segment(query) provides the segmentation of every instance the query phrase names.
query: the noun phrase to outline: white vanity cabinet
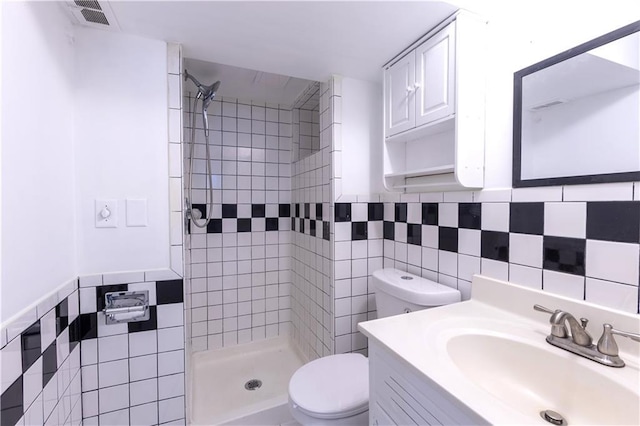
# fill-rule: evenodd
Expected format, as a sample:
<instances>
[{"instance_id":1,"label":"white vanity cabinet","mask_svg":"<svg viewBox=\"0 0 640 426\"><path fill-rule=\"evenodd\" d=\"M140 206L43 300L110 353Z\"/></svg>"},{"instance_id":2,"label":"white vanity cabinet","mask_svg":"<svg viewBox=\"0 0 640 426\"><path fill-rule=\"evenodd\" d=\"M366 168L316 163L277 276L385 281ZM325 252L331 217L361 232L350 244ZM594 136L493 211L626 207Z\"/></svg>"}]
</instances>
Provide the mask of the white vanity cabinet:
<instances>
[{"instance_id":1,"label":"white vanity cabinet","mask_svg":"<svg viewBox=\"0 0 640 426\"><path fill-rule=\"evenodd\" d=\"M400 425L480 425L488 423L442 390L435 384L425 377L418 376L401 360L393 355L378 343L370 339L369 344L370 381L369 424L377 426Z\"/></svg>"},{"instance_id":2,"label":"white vanity cabinet","mask_svg":"<svg viewBox=\"0 0 640 426\"><path fill-rule=\"evenodd\" d=\"M468 12L460 11L399 55L384 68L384 111L385 129L384 152L384 178L387 189L394 191L415 192L453 190L469 188L481 188L484 184L484 94L485 90L484 57L486 22Z\"/></svg>"}]
</instances>

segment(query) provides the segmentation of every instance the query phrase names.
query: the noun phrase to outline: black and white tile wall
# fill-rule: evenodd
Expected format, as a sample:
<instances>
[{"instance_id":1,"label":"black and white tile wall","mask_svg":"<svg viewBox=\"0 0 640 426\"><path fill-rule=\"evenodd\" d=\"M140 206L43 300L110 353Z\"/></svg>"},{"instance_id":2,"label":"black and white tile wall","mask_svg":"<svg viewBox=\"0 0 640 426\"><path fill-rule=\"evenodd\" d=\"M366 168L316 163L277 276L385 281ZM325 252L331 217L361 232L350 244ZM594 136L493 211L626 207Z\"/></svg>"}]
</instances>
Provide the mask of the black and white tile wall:
<instances>
[{"instance_id":1,"label":"black and white tile wall","mask_svg":"<svg viewBox=\"0 0 640 426\"><path fill-rule=\"evenodd\" d=\"M81 277L79 293L82 383L83 425L98 425L185 424L185 377L183 280L145 281L142 273L121 274L116 280L107 276ZM104 312L104 294L114 291L142 291L149 291L150 319L145 321L106 325Z\"/></svg>"},{"instance_id":2,"label":"black and white tile wall","mask_svg":"<svg viewBox=\"0 0 640 426\"><path fill-rule=\"evenodd\" d=\"M289 208L291 201L291 123L292 115L290 107L225 98L214 100L209 109L209 118L211 157L211 176L207 176L205 142L201 117L196 115L193 207L213 217L206 228L198 228L189 222L187 242L188 294L190 298L190 341L194 351L215 349L289 333L291 280L290 275L290 223ZM213 211L207 211L205 183L208 178L213 182ZM190 141L192 116L188 111L183 119L185 139ZM189 146L185 146L185 171L188 171ZM186 96L183 103L192 108L194 98Z\"/></svg>"},{"instance_id":3,"label":"black and white tile wall","mask_svg":"<svg viewBox=\"0 0 640 426\"><path fill-rule=\"evenodd\" d=\"M33 322L10 336L9 340L0 350L1 377L0 418L2 426L25 425L78 425L82 423L81 384L80 368L82 323L79 314L77 279L38 305L36 314Z\"/></svg>"},{"instance_id":4,"label":"black and white tile wall","mask_svg":"<svg viewBox=\"0 0 640 426\"><path fill-rule=\"evenodd\" d=\"M459 202L384 202L384 221L379 220L380 203L335 203L336 271L336 288L341 277L351 274L352 290L354 275L365 276L381 265L369 255L367 262L358 262L356 256L372 247L380 253L375 243L383 238L384 267L393 267L411 272L459 289L465 298L469 298L472 275L477 273L635 313L639 312L640 201L524 202L474 202L470 200ZM358 312L364 314L364 301ZM351 316L355 306L352 297ZM371 305L366 312L375 310ZM360 291L364 294L364 281Z\"/></svg>"}]
</instances>

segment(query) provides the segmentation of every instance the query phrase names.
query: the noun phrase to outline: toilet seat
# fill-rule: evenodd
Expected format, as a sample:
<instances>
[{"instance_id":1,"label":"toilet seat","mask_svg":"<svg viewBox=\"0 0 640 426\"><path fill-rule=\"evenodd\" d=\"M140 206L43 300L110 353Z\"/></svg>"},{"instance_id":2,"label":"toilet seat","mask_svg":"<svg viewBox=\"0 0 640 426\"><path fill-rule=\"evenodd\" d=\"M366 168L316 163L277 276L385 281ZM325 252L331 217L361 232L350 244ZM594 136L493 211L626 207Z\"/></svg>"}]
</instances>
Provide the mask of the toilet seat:
<instances>
[{"instance_id":1,"label":"toilet seat","mask_svg":"<svg viewBox=\"0 0 640 426\"><path fill-rule=\"evenodd\" d=\"M294 408L311 417L318 419L335 419L354 416L368 410L369 394L368 359L360 354L339 354L316 359L297 370L292 377L289 384L289 395Z\"/></svg>"}]
</instances>

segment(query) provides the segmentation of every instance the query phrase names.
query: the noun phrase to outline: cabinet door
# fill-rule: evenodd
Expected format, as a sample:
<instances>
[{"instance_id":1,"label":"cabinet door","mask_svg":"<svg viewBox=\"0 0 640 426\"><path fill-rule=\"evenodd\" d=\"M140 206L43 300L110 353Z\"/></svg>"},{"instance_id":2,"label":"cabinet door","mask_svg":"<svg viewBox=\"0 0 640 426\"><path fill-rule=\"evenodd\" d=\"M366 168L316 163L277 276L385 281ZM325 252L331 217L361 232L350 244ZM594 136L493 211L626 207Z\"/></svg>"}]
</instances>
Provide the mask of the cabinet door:
<instances>
[{"instance_id":1,"label":"cabinet door","mask_svg":"<svg viewBox=\"0 0 640 426\"><path fill-rule=\"evenodd\" d=\"M413 51L385 70L385 116L386 136L388 137L415 127L415 56Z\"/></svg>"},{"instance_id":2,"label":"cabinet door","mask_svg":"<svg viewBox=\"0 0 640 426\"><path fill-rule=\"evenodd\" d=\"M426 41L416 49L416 64L417 84L416 103L417 109L416 126L423 125L454 114L455 104L455 21L434 36Z\"/></svg>"}]
</instances>

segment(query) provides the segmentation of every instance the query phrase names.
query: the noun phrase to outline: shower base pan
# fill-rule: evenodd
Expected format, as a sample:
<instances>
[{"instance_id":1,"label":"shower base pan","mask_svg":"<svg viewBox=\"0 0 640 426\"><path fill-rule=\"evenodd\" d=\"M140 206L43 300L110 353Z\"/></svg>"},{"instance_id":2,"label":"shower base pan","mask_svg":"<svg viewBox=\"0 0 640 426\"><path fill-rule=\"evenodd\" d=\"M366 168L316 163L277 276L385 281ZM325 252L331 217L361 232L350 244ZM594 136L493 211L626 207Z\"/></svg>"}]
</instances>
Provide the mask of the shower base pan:
<instances>
[{"instance_id":1,"label":"shower base pan","mask_svg":"<svg viewBox=\"0 0 640 426\"><path fill-rule=\"evenodd\" d=\"M278 425L290 423L292 418L288 410L288 383L294 372L305 363L287 337L279 337L217 350L198 352L193 355L192 374L192 396L191 423L195 425L240 425ZM256 380L261 382L258 388Z\"/></svg>"}]
</instances>

